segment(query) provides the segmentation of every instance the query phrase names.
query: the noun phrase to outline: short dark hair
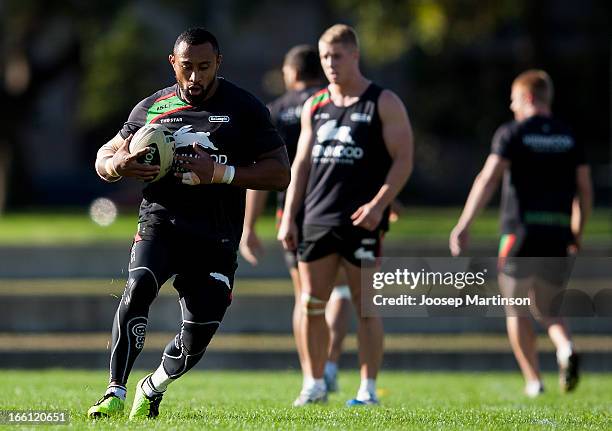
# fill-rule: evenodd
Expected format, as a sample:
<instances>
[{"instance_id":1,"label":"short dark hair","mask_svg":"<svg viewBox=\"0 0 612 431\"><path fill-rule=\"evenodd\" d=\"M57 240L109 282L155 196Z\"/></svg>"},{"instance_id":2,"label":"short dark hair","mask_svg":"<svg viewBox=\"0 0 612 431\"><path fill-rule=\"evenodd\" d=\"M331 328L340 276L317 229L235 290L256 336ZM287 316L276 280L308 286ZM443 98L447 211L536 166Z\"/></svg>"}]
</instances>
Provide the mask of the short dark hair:
<instances>
[{"instance_id":1,"label":"short dark hair","mask_svg":"<svg viewBox=\"0 0 612 431\"><path fill-rule=\"evenodd\" d=\"M318 51L314 47L304 44L302 45L298 45L290 49L285 56L284 65L292 67L296 70L298 80L317 80L322 79L322 73Z\"/></svg>"},{"instance_id":2,"label":"short dark hair","mask_svg":"<svg viewBox=\"0 0 612 431\"><path fill-rule=\"evenodd\" d=\"M179 35L176 40L173 48L173 52L176 53L179 45L183 42L187 43L189 45L199 45L209 43L212 45L213 49L217 55L220 53L219 45L217 40L215 36L210 32L200 27L194 27L186 30Z\"/></svg>"}]
</instances>

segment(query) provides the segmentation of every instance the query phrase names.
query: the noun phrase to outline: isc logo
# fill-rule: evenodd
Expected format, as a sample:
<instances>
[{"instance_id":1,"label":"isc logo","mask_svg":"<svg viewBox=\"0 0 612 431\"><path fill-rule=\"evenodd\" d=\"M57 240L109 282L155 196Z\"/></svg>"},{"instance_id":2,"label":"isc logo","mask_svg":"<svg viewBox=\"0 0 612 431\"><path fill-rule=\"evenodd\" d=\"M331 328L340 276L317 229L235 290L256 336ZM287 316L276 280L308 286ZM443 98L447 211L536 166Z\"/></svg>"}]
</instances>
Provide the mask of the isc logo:
<instances>
[{"instance_id":1,"label":"isc logo","mask_svg":"<svg viewBox=\"0 0 612 431\"><path fill-rule=\"evenodd\" d=\"M132 327L132 333L135 337L135 347L140 350L144 347L145 338L146 332L146 323L138 323Z\"/></svg>"}]
</instances>

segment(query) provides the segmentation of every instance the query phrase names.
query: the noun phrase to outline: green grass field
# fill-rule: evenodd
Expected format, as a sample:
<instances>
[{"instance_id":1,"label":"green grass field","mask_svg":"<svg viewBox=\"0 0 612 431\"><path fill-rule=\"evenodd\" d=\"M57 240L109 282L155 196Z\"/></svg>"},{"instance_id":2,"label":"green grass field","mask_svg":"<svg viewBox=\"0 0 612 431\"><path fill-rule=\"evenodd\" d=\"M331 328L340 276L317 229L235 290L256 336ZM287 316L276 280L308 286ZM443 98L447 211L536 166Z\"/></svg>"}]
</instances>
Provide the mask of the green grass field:
<instances>
[{"instance_id":1,"label":"green grass field","mask_svg":"<svg viewBox=\"0 0 612 431\"><path fill-rule=\"evenodd\" d=\"M134 209L128 213L122 212L114 223L107 227L98 226L89 217L85 210L77 210L70 212L32 212L10 213L0 216L0 245L51 245L96 243L114 241L129 242L135 232L137 219ZM404 209L399 221L393 224L387 239L392 241L397 240L418 240L447 242L449 234L460 214L461 208L435 208L420 207ZM599 209L594 212L585 232L585 242L598 243L612 243L612 209ZM498 236L498 210L490 209L483 213L473 226L472 235L474 239L487 239L495 241ZM258 231L263 239L270 240L275 239L275 220L271 214L261 218L257 225Z\"/></svg>"},{"instance_id":2,"label":"green grass field","mask_svg":"<svg viewBox=\"0 0 612 431\"><path fill-rule=\"evenodd\" d=\"M564 395L558 394L555 375L545 375L547 393L533 401L521 395L522 382L518 373L414 373L384 372L379 379L382 405L374 408L344 408L343 402L354 395L358 380L357 372L343 372L340 379L341 392L332 395L327 405L295 409L289 405L299 390L301 376L295 372L192 372L171 386L160 408L160 417L154 421L130 423L126 417L90 422L85 415L87 408L99 397L105 386L107 371L21 371L3 370L0 374L0 409L69 410L71 417L70 429L179 429L184 430L235 429L322 430L457 429L495 430L510 429L551 430L610 429L612 425L610 406L612 402L612 375L587 374L574 394ZM138 370L132 374L130 390L143 373ZM133 394L128 394L128 406ZM63 426L54 429L67 429Z\"/></svg>"}]
</instances>

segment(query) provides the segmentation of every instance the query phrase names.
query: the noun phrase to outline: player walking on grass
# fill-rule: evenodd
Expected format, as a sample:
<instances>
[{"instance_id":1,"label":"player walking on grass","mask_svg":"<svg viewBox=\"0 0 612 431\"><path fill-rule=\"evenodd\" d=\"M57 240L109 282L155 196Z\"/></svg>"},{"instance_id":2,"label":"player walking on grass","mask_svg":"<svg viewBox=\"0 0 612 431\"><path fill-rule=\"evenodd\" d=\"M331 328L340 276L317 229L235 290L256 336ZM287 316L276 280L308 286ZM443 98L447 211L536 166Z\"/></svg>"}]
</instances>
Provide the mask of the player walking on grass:
<instances>
[{"instance_id":1,"label":"player walking on grass","mask_svg":"<svg viewBox=\"0 0 612 431\"><path fill-rule=\"evenodd\" d=\"M184 374L200 360L231 302L237 251L243 224L246 189L284 190L289 182L289 163L283 142L271 123L267 109L255 97L217 75L222 59L216 37L204 29L194 28L179 34L169 59L178 83L157 92L136 105L120 132L99 150L95 168L102 179L111 182L126 176L148 181L157 174L159 167L148 167L137 162L138 154L128 154L130 136L147 123L162 123L175 133L177 148L175 173L145 187L140 208L138 228L130 254L129 277L113 322L110 368L110 383L105 394L88 412L89 417L104 417L120 414L124 406L128 378L135 360L144 346L149 308L160 288L171 276L176 275L173 285L178 292L182 321L179 333L166 345L159 368L137 383L130 418L156 417L161 399L169 384Z\"/></svg>"},{"instance_id":2,"label":"player walking on grass","mask_svg":"<svg viewBox=\"0 0 612 431\"><path fill-rule=\"evenodd\" d=\"M487 205L503 177L500 255L500 272L499 281L502 294L508 297L524 297L528 294L532 299L531 314L543 325L556 348L562 391L573 391L578 381L578 360L566 322L551 309L551 299L563 286L562 273L567 270L564 257L578 248L583 230L591 211L592 201L590 171L586 162L583 148L568 129L551 114L553 84L547 73L540 70L529 70L519 75L512 84L510 109L514 112L515 121L501 126L493 137L492 151L475 181L457 225L450 234L450 248L453 255L463 254L468 244L469 230L479 211ZM538 396L544 390L539 371L536 346L536 337L528 310L522 311L508 306L506 322L510 342L526 383L525 392L530 397Z\"/></svg>"},{"instance_id":3,"label":"player walking on grass","mask_svg":"<svg viewBox=\"0 0 612 431\"><path fill-rule=\"evenodd\" d=\"M309 368L305 374L302 390L294 406L326 401L327 395L323 377L328 343L328 334L324 314L333 283L340 268L344 268L359 317L358 333L361 382L356 398L349 401L349 405L377 404L375 382L382 359L384 330L379 316L364 316L361 312L361 271L374 271L380 248L381 235L388 227L389 206L406 182L412 170L412 131L404 105L395 94L376 85L363 76L359 68L359 47L357 37L352 28L339 24L325 31L319 41L319 55L329 86L314 95L305 103L301 119L301 130L296 158L292 168L294 181L290 184L278 236L287 250L298 249L298 266L302 292L301 300L307 317L301 321L306 340L305 353ZM303 206L304 212L302 239L298 241L297 216Z\"/></svg>"},{"instance_id":4,"label":"player walking on grass","mask_svg":"<svg viewBox=\"0 0 612 431\"><path fill-rule=\"evenodd\" d=\"M282 70L286 91L283 95L269 104L272 120L285 142L290 161L294 160L297 148L297 143L300 133L300 119L303 106L306 100L323 87L323 77L318 52L314 47L307 45L298 45L289 50L285 57ZM348 331L350 307L350 290L345 284L334 288L326 309L326 319L328 323L330 343L327 361L325 367L325 380L328 391L337 391L337 363L342 351L342 343ZM257 265L259 258L263 252L262 244L256 233L255 224L264 209L268 192L263 190L248 190L244 229L240 247L241 254L251 265ZM301 321L304 317L301 301L301 293L296 250L285 250L284 256L294 288L295 302L293 312L292 322L295 340L302 371L306 373L304 338L301 332ZM277 216L280 221L285 200L285 192L278 192L277 197Z\"/></svg>"}]
</instances>

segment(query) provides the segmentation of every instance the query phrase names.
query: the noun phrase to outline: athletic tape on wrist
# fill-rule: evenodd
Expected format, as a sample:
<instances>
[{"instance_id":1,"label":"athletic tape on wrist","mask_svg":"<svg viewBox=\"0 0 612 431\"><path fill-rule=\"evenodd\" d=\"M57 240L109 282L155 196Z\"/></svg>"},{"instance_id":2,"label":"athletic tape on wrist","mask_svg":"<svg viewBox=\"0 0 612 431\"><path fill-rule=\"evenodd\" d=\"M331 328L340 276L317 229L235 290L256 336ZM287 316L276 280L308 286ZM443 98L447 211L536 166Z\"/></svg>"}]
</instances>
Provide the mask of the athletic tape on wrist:
<instances>
[{"instance_id":1,"label":"athletic tape on wrist","mask_svg":"<svg viewBox=\"0 0 612 431\"><path fill-rule=\"evenodd\" d=\"M221 182L227 184L231 184L234 178L235 172L235 167L231 165L226 165L226 168L222 179Z\"/></svg>"},{"instance_id":2,"label":"athletic tape on wrist","mask_svg":"<svg viewBox=\"0 0 612 431\"><path fill-rule=\"evenodd\" d=\"M223 182L223 177L224 177L227 170L227 166L216 162L213 162L213 175L212 179L211 184L218 184Z\"/></svg>"},{"instance_id":3,"label":"athletic tape on wrist","mask_svg":"<svg viewBox=\"0 0 612 431\"><path fill-rule=\"evenodd\" d=\"M105 165L105 169L110 176L114 178L120 178L121 176L117 171L115 166L113 157L111 157L106 160Z\"/></svg>"}]
</instances>

